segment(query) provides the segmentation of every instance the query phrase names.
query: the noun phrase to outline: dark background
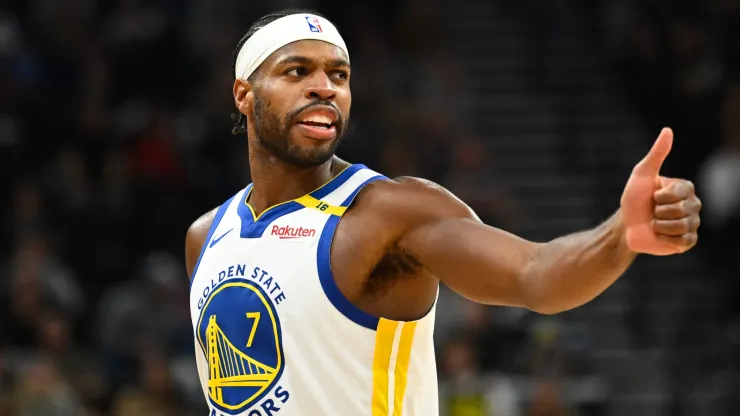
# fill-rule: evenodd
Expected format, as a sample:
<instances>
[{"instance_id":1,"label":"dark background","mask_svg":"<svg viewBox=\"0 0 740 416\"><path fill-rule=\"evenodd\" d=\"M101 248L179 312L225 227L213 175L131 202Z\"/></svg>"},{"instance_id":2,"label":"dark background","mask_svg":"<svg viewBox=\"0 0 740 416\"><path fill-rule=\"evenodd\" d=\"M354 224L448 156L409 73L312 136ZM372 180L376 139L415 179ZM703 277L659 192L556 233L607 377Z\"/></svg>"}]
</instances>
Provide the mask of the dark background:
<instances>
[{"instance_id":1,"label":"dark background","mask_svg":"<svg viewBox=\"0 0 740 416\"><path fill-rule=\"evenodd\" d=\"M414 175L440 182L471 205L486 222L539 242L595 225L617 209L620 193L631 169L665 125L673 127L677 138L662 174L694 180L705 206L699 246L688 254L664 258L640 257L622 279L590 305L556 316L540 316L517 309L479 307L443 290L438 311L437 343L444 416L651 415L740 415L739 303L740 204L740 0L592 0L380 0L376 1L296 0L4 0L0 9L0 416L71 415L206 415L196 373L183 258L184 237L188 224L250 182L246 140L230 136L232 106L231 49L257 17L284 7L312 7L331 18L346 38L353 62L353 127L338 155L391 176Z\"/></svg>"}]
</instances>

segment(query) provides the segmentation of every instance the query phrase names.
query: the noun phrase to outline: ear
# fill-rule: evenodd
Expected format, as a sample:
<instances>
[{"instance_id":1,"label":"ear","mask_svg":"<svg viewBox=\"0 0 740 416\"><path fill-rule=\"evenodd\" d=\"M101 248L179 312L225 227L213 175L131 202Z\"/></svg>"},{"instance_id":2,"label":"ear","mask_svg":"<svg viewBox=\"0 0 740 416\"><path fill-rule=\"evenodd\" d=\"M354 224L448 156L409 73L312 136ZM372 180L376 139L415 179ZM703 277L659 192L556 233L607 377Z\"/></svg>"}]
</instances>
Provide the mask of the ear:
<instances>
[{"instance_id":1,"label":"ear","mask_svg":"<svg viewBox=\"0 0 740 416\"><path fill-rule=\"evenodd\" d=\"M253 107L254 97L252 85L247 81L240 79L236 79L233 88L233 94L236 106L242 114L249 117Z\"/></svg>"}]
</instances>

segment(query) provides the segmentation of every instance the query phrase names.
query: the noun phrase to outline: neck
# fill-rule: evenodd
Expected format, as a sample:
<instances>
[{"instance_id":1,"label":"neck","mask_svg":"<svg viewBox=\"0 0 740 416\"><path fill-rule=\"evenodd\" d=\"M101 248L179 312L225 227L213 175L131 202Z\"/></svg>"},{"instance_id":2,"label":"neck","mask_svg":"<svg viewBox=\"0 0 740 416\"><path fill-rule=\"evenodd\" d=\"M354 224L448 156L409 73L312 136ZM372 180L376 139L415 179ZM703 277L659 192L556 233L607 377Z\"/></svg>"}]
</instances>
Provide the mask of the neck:
<instances>
[{"instance_id":1,"label":"neck","mask_svg":"<svg viewBox=\"0 0 740 416\"><path fill-rule=\"evenodd\" d=\"M334 156L324 164L305 168L289 164L279 159L263 148L256 146L250 146L249 160L251 176L253 185L248 202L254 211L258 215L271 206L298 198L311 192L329 181L350 164Z\"/></svg>"}]
</instances>

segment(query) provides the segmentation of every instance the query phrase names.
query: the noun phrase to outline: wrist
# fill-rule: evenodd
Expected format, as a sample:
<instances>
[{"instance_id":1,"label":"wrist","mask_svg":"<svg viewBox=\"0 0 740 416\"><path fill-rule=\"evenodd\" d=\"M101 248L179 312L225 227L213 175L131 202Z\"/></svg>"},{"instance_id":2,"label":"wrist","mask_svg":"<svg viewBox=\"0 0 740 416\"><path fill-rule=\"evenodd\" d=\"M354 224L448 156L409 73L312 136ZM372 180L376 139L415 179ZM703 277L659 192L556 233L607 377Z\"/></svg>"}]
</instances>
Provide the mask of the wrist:
<instances>
[{"instance_id":1,"label":"wrist","mask_svg":"<svg viewBox=\"0 0 740 416\"><path fill-rule=\"evenodd\" d=\"M630 249L627 236L627 227L623 219L622 212L619 208L608 222L609 227L609 231L615 243L619 248L621 252L636 255L637 253Z\"/></svg>"}]
</instances>

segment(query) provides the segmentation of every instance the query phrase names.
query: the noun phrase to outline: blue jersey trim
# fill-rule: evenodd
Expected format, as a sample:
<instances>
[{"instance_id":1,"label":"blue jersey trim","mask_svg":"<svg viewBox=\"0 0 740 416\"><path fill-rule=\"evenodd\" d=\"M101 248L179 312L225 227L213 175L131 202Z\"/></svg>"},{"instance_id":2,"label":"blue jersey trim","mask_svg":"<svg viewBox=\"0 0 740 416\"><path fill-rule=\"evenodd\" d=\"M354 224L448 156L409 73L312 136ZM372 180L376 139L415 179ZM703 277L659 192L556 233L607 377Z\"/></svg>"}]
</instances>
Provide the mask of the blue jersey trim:
<instances>
[{"instance_id":1,"label":"blue jersey trim","mask_svg":"<svg viewBox=\"0 0 740 416\"><path fill-rule=\"evenodd\" d=\"M249 227L254 223L254 217L252 212L249 207L246 203L246 199L249 194L253 184L249 184L246 188L240 200L237 205L237 213L241 221L240 235L243 239L245 235L249 231Z\"/></svg>"},{"instance_id":2,"label":"blue jersey trim","mask_svg":"<svg viewBox=\"0 0 740 416\"><path fill-rule=\"evenodd\" d=\"M341 206L345 207L349 207L349 206L354 200L358 193L369 183L379 179L388 179L382 175L377 175L370 178L365 181L356 189L342 202Z\"/></svg>"},{"instance_id":3,"label":"blue jersey trim","mask_svg":"<svg viewBox=\"0 0 740 416\"><path fill-rule=\"evenodd\" d=\"M332 272L330 259L331 253L331 246L336 229L341 217L332 215L328 220L321 234L317 251L317 265L320 282L324 292L328 299L336 309L346 317L357 324L371 330L376 330L380 319L363 311L349 301L340 290L337 285ZM378 179L385 178L381 174L367 180L356 189L340 206L348 207L362 188L367 184Z\"/></svg>"},{"instance_id":4,"label":"blue jersey trim","mask_svg":"<svg viewBox=\"0 0 740 416\"><path fill-rule=\"evenodd\" d=\"M200 263L217 227L224 215L227 209L235 197L234 195L221 205L218 210L209 229L206 239L205 239L199 256L192 273L190 277L190 288L192 288L193 282L200 264Z\"/></svg>"},{"instance_id":5,"label":"blue jersey trim","mask_svg":"<svg viewBox=\"0 0 740 416\"><path fill-rule=\"evenodd\" d=\"M241 209L243 205L248 215L249 215L245 221L245 217L240 215L242 219L240 236L243 238L257 238L261 237L268 226L276 220L281 217L304 208L305 207L297 202L292 201L273 208L266 212L255 222L253 219L251 212L245 203L241 203L239 209Z\"/></svg>"},{"instance_id":6,"label":"blue jersey trim","mask_svg":"<svg viewBox=\"0 0 740 416\"><path fill-rule=\"evenodd\" d=\"M262 237L267 227L274 221L283 216L297 211L305 207L294 200L279 204L269 208L255 220L255 216L252 210L246 202L247 197L253 185L251 183L246 189L241 200L238 205L237 212L241 220L241 227L240 236L243 238L257 238ZM333 192L342 185L357 172L366 168L364 165L358 164L348 166L339 174L324 185L308 194L317 199L321 199Z\"/></svg>"},{"instance_id":7,"label":"blue jersey trim","mask_svg":"<svg viewBox=\"0 0 740 416\"><path fill-rule=\"evenodd\" d=\"M316 199L321 199L338 189L342 185L356 173L361 170L367 168L363 165L357 163L346 168L338 175L326 184L309 194Z\"/></svg>"}]
</instances>

